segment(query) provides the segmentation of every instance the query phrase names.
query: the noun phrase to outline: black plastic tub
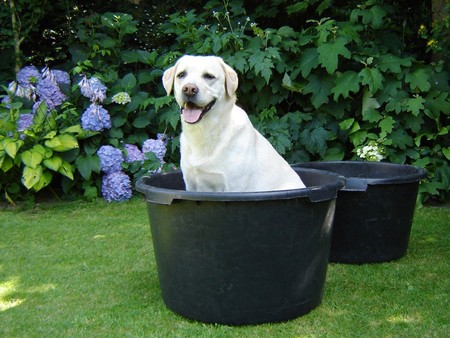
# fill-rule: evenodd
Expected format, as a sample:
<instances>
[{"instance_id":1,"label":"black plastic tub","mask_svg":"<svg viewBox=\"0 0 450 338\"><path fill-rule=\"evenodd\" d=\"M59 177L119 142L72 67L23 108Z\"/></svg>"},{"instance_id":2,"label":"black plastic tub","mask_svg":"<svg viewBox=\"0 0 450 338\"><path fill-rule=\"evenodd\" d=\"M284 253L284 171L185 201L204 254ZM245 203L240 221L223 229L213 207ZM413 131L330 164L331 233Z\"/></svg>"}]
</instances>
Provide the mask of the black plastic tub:
<instances>
[{"instance_id":1,"label":"black plastic tub","mask_svg":"<svg viewBox=\"0 0 450 338\"><path fill-rule=\"evenodd\" d=\"M407 250L418 190L419 183L427 174L426 170L413 166L380 162L340 161L332 161L328 162L313 162L295 165L293 167L312 168L330 171L343 175L346 179L346 187L338 192L330 255L330 262L353 263L370 263L391 261L404 256Z\"/></svg>"},{"instance_id":2,"label":"black plastic tub","mask_svg":"<svg viewBox=\"0 0 450 338\"><path fill-rule=\"evenodd\" d=\"M307 188L281 191L246 193L208 193L186 192L181 172L154 175L142 178L136 183L137 190L145 194L162 296L167 307L182 316L202 322L238 325L285 321L305 314L320 304L324 286L329 254L332 223L338 189L342 188L345 180L339 175L312 169L296 168Z\"/></svg>"}]
</instances>

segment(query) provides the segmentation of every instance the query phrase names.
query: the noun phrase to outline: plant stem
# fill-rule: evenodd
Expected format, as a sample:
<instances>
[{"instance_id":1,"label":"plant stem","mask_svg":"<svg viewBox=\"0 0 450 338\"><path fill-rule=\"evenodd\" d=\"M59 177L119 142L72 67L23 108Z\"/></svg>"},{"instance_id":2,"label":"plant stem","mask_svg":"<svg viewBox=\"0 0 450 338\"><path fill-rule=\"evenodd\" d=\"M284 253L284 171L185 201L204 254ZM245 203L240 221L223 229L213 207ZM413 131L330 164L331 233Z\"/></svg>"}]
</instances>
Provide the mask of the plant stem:
<instances>
[{"instance_id":1,"label":"plant stem","mask_svg":"<svg viewBox=\"0 0 450 338\"><path fill-rule=\"evenodd\" d=\"M24 39L23 37L20 37L21 27L20 19L19 18L16 11L15 4L14 0L10 0L11 18L13 36L14 44L14 56L15 72L18 73L22 65L21 58L21 50L20 46Z\"/></svg>"}]
</instances>

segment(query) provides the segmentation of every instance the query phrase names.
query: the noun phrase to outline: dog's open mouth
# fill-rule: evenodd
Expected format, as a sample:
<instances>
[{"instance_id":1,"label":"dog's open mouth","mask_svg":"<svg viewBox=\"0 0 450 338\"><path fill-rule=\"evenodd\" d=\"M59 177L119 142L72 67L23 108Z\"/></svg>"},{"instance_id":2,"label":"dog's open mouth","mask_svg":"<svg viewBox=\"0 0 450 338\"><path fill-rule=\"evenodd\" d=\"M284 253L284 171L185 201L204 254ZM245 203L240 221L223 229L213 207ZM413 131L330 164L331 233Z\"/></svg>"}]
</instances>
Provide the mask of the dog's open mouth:
<instances>
[{"instance_id":1,"label":"dog's open mouth","mask_svg":"<svg viewBox=\"0 0 450 338\"><path fill-rule=\"evenodd\" d=\"M207 105L203 107L200 107L191 102L186 102L182 108L181 111L182 114L184 119L187 123L194 124L200 121L207 112L212 108L216 101L217 100L214 100Z\"/></svg>"}]
</instances>

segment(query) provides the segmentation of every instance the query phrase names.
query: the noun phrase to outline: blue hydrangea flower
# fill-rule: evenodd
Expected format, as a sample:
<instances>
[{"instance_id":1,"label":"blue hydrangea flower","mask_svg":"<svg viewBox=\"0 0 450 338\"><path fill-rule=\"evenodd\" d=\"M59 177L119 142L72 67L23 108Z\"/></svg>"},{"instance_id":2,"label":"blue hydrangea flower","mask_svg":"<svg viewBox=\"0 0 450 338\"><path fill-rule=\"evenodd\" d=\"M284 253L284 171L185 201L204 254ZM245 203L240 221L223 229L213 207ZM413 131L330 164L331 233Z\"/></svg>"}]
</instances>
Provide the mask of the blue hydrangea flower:
<instances>
[{"instance_id":1,"label":"blue hydrangea flower","mask_svg":"<svg viewBox=\"0 0 450 338\"><path fill-rule=\"evenodd\" d=\"M3 100L1 101L4 105L4 107L8 108L9 110L11 106L10 105L10 98L9 96L5 96L1 99Z\"/></svg>"},{"instance_id":2,"label":"blue hydrangea flower","mask_svg":"<svg viewBox=\"0 0 450 338\"><path fill-rule=\"evenodd\" d=\"M16 89L14 93L15 96L28 99L33 101L36 100L36 89L34 86L24 87L17 85Z\"/></svg>"},{"instance_id":3,"label":"blue hydrangea flower","mask_svg":"<svg viewBox=\"0 0 450 338\"><path fill-rule=\"evenodd\" d=\"M45 101L49 110L53 110L64 102L68 98L60 89L56 81L52 80L52 76L46 76L41 78L39 82L37 83L36 92L40 99Z\"/></svg>"},{"instance_id":4,"label":"blue hydrangea flower","mask_svg":"<svg viewBox=\"0 0 450 338\"><path fill-rule=\"evenodd\" d=\"M111 173L104 175L102 179L102 195L105 200L109 202L113 202L114 201L118 202L125 201L131 198L132 194L130 178L126 174L121 171L116 171Z\"/></svg>"},{"instance_id":5,"label":"blue hydrangea flower","mask_svg":"<svg viewBox=\"0 0 450 338\"><path fill-rule=\"evenodd\" d=\"M143 144L143 148L142 148L144 153L153 152L161 163L164 163L164 157L167 149L166 146L167 142L167 138L165 134L158 134L156 139L150 139L146 140Z\"/></svg>"},{"instance_id":6,"label":"blue hydrangea flower","mask_svg":"<svg viewBox=\"0 0 450 338\"><path fill-rule=\"evenodd\" d=\"M95 101L102 102L106 97L106 86L104 86L98 78L94 77L88 80L86 76L79 82L80 90L82 94L82 95L90 99L92 103L93 102L97 102Z\"/></svg>"},{"instance_id":7,"label":"blue hydrangea flower","mask_svg":"<svg viewBox=\"0 0 450 338\"><path fill-rule=\"evenodd\" d=\"M25 114L20 114L19 118L17 122L17 131L22 132L29 129L33 123L34 116L32 113L29 113Z\"/></svg>"},{"instance_id":8,"label":"blue hydrangea flower","mask_svg":"<svg viewBox=\"0 0 450 338\"><path fill-rule=\"evenodd\" d=\"M49 70L51 69L47 67L42 70L42 76L43 78L47 78L50 80L59 84L70 85L70 77L68 73L64 71L58 70Z\"/></svg>"},{"instance_id":9,"label":"blue hydrangea flower","mask_svg":"<svg viewBox=\"0 0 450 338\"><path fill-rule=\"evenodd\" d=\"M101 170L106 173L110 173L122 170L121 164L124 160L123 154L122 154L121 150L109 145L105 145L100 147L96 154L99 156Z\"/></svg>"},{"instance_id":10,"label":"blue hydrangea flower","mask_svg":"<svg viewBox=\"0 0 450 338\"><path fill-rule=\"evenodd\" d=\"M128 144L125 145L126 154L125 158L125 162L129 163L137 161L142 161L144 160L144 156L143 154L136 145Z\"/></svg>"},{"instance_id":11,"label":"blue hydrangea flower","mask_svg":"<svg viewBox=\"0 0 450 338\"><path fill-rule=\"evenodd\" d=\"M84 130L97 131L102 131L103 129L107 129L111 128L111 121L110 116L107 110L100 105L92 103L84 112L81 118L81 125Z\"/></svg>"},{"instance_id":12,"label":"blue hydrangea flower","mask_svg":"<svg viewBox=\"0 0 450 338\"><path fill-rule=\"evenodd\" d=\"M41 77L41 75L37 68L33 66L27 66L23 68L17 73L17 80L20 86L27 88L28 87L33 86L38 83Z\"/></svg>"}]
</instances>

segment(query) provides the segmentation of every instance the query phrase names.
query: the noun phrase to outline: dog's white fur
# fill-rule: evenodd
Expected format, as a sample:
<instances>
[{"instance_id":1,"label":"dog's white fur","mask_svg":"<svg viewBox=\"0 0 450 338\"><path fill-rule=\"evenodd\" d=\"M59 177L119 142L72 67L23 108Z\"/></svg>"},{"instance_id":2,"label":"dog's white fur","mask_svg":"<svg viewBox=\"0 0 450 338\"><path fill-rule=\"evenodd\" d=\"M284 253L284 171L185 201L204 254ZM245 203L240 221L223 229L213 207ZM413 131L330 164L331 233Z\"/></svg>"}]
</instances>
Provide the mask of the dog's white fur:
<instances>
[{"instance_id":1,"label":"dog's white fur","mask_svg":"<svg viewBox=\"0 0 450 338\"><path fill-rule=\"evenodd\" d=\"M182 133L180 138L181 156L181 167L187 191L204 192L233 192L268 191L305 188L300 178L290 166L276 151L271 145L252 125L245 111L235 105L236 99L235 93L238 85L238 77L235 71L220 58L213 56L194 56L186 55L179 59L174 66L164 71L163 84L168 95L173 91L177 102L182 110ZM183 109L189 101L197 107L202 109L215 101L211 109L197 122L193 124L192 117L188 118L188 111ZM197 89L194 95L187 96L188 87Z\"/></svg>"}]
</instances>

